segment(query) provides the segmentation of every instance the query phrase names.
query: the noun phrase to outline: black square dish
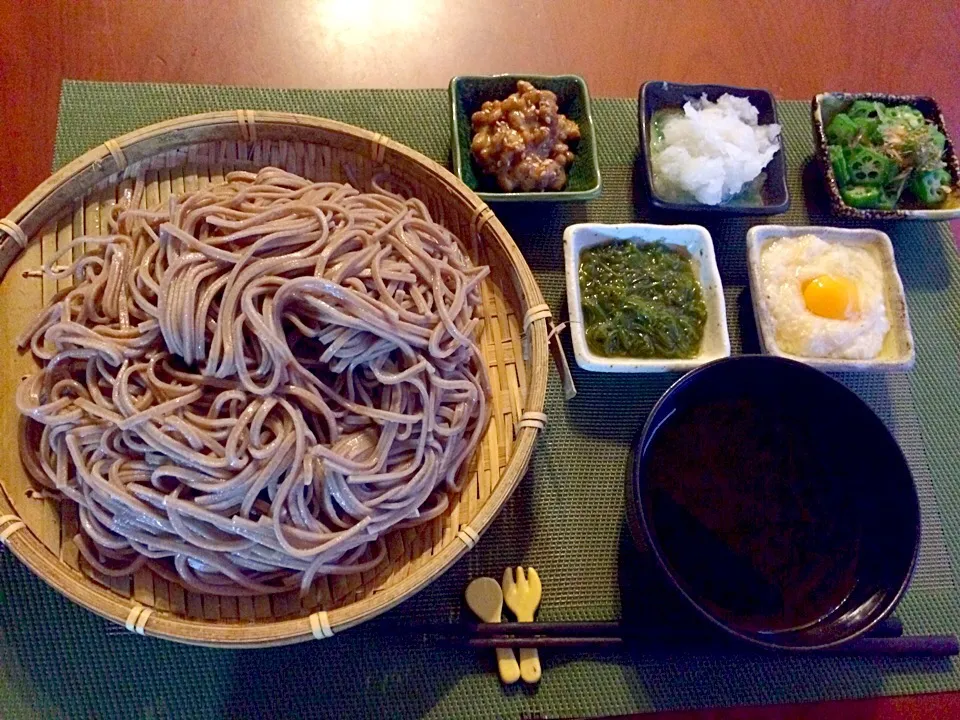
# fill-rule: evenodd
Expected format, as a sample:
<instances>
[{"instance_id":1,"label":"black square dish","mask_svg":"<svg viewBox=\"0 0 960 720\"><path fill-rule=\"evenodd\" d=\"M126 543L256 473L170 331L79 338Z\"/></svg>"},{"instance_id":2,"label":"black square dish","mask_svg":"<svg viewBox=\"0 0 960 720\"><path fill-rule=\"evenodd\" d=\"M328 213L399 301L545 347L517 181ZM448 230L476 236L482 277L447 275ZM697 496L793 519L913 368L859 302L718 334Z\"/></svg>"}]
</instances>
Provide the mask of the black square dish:
<instances>
[{"instance_id":1,"label":"black square dish","mask_svg":"<svg viewBox=\"0 0 960 720\"><path fill-rule=\"evenodd\" d=\"M672 83L664 81L648 81L642 85L639 93L638 124L646 181L651 204L657 208L676 211L698 211L729 214L768 215L786 212L790 203L786 180L786 165L783 132L779 136L780 148L764 170L766 177L755 196L738 196L718 205L708 205L694 201L676 201L668 199L658 192L654 182L650 149L654 113L665 108L681 108L688 101L706 95L707 99L714 102L725 93L738 97L746 97L757 110L759 123L764 125L778 122L776 103L772 94L764 90L721 85Z\"/></svg>"},{"instance_id":2,"label":"black square dish","mask_svg":"<svg viewBox=\"0 0 960 720\"><path fill-rule=\"evenodd\" d=\"M829 157L826 129L837 114L846 111L855 100L863 100L880 102L886 105L907 105L917 110L928 120L934 123L946 139L943 157L954 188L960 187L960 166L954 145L948 132L939 106L933 98L921 96L905 96L876 93L846 93L832 92L815 95L811 104L811 113L816 157L823 173L832 211L837 215L864 220L914 220L937 221L960 218L960 199L955 191L950 202L955 202L957 206L944 208L923 208L899 207L892 209L865 209L852 207L843 200Z\"/></svg>"},{"instance_id":3,"label":"black square dish","mask_svg":"<svg viewBox=\"0 0 960 720\"><path fill-rule=\"evenodd\" d=\"M487 202L550 201L574 201L595 198L601 193L601 183L594 125L591 116L589 95L584 80L576 75L547 76L526 74L511 74L491 76L459 76L452 79L449 86L451 113L451 153L455 175ZM482 174L474 160L470 149L472 136L471 116L487 101L503 99L516 91L517 80L526 80L539 89L549 90L556 94L560 112L578 124L581 136L580 140L571 146L575 157L568 171L568 179L564 189L557 191L507 192L500 189L493 178Z\"/></svg>"}]
</instances>

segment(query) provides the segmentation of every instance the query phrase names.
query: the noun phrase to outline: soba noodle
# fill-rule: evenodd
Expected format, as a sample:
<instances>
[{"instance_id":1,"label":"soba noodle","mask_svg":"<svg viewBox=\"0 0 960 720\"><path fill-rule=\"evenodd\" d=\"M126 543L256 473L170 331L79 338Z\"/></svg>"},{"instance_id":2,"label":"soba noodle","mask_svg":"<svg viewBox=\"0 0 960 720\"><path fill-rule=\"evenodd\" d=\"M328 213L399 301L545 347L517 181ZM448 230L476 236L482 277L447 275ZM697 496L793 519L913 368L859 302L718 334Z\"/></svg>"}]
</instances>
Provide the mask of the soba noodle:
<instances>
[{"instance_id":1,"label":"soba noodle","mask_svg":"<svg viewBox=\"0 0 960 720\"><path fill-rule=\"evenodd\" d=\"M79 507L78 547L86 561L104 575L128 575L145 565L195 591L233 595L272 593L298 587L305 593L319 575L370 570L386 556L385 532L426 522L443 513L487 424L489 383L476 340L481 283L489 268L471 264L450 232L432 220L423 202L390 192L376 183L370 193L336 182L315 183L273 167L255 173L231 172L223 184L176 196L160 207L140 209L141 181L131 199L111 211L109 236L79 238L46 262L43 273L72 286L59 292L19 339L43 365L17 388L17 405L25 420L21 455L33 479Z\"/></svg>"}]
</instances>

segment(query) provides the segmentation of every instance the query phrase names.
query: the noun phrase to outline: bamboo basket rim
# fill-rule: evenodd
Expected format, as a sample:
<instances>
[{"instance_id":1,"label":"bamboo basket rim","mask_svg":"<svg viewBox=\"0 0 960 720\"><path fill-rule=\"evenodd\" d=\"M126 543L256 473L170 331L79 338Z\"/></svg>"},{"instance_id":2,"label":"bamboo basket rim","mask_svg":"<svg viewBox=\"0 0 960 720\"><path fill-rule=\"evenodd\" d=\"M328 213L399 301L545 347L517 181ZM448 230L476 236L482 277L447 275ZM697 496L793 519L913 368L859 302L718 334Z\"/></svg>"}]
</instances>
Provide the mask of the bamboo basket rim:
<instances>
[{"instance_id":1,"label":"bamboo basket rim","mask_svg":"<svg viewBox=\"0 0 960 720\"><path fill-rule=\"evenodd\" d=\"M471 520L467 533L460 532L429 559L395 584L342 607L289 619L258 619L248 622L224 622L189 618L161 611L148 611L133 598L125 598L63 562L45 546L26 523L20 523L6 485L0 480L0 534L9 531L3 541L18 559L46 583L72 601L109 620L141 633L188 644L225 648L250 648L284 645L336 634L381 614L425 588L468 552L498 514L528 469L537 436L543 427L549 352L549 311L535 278L515 242L484 201L444 167L420 153L381 134L341 122L302 114L271 111L236 110L210 112L164 120L132 131L94 147L55 172L17 204L0 224L0 281L23 250L22 240L33 242L45 223L96 185L133 164L183 146L212 141L267 139L283 127L330 132L368 144L373 160L413 162L451 193L454 200L472 211L472 230L484 243L495 242L502 256L511 262L517 294L526 314L522 336L529 344L529 381L522 414L536 419L518 424L511 454L496 486Z\"/></svg>"}]
</instances>

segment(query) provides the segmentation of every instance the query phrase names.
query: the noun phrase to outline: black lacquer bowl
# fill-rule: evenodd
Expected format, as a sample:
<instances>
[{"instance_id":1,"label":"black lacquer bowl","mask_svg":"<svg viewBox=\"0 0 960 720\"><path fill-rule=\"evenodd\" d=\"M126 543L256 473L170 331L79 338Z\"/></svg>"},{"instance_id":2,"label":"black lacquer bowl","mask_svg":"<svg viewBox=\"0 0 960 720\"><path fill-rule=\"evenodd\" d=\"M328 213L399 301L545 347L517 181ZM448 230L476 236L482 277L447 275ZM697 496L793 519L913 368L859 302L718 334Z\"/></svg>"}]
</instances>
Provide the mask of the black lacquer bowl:
<instances>
[{"instance_id":1,"label":"black lacquer bowl","mask_svg":"<svg viewBox=\"0 0 960 720\"><path fill-rule=\"evenodd\" d=\"M915 566L920 536L919 504L911 473L901 450L884 424L858 396L828 375L795 361L766 356L739 356L710 363L682 377L661 397L636 440L627 479L628 521L636 543L653 554L668 583L699 613L737 638L770 648L803 650L832 647L863 634L891 612L907 588Z\"/></svg>"}]
</instances>

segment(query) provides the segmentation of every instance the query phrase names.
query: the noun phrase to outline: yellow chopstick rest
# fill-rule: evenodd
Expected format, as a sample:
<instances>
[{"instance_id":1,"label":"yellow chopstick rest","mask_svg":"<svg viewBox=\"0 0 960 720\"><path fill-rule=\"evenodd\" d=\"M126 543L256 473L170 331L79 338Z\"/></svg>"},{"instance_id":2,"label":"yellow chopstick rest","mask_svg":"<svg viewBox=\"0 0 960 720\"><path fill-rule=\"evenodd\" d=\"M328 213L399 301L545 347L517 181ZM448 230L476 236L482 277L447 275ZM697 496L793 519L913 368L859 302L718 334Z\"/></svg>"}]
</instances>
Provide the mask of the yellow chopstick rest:
<instances>
[{"instance_id":1,"label":"yellow chopstick rest","mask_svg":"<svg viewBox=\"0 0 960 720\"><path fill-rule=\"evenodd\" d=\"M502 581L502 591L504 600L519 622L533 622L535 613L541 601L542 589L539 577L535 569L529 566L525 574L523 568L518 566L515 577L512 569L508 567L504 571ZM537 683L541 678L542 672L537 648L519 648L519 663L521 676L526 683Z\"/></svg>"},{"instance_id":2,"label":"yellow chopstick rest","mask_svg":"<svg viewBox=\"0 0 960 720\"><path fill-rule=\"evenodd\" d=\"M465 591L465 598L468 606L482 622L491 623L501 623L503 600L503 595L500 586L495 579L487 577L481 577L473 580L467 587ZM501 647L495 648L498 671L502 682L509 685L515 683L521 676L520 667L513 649Z\"/></svg>"}]
</instances>

